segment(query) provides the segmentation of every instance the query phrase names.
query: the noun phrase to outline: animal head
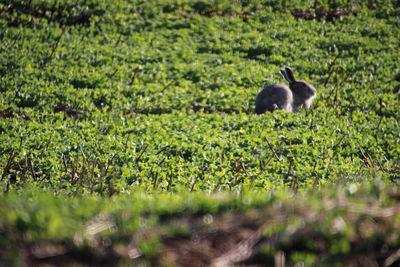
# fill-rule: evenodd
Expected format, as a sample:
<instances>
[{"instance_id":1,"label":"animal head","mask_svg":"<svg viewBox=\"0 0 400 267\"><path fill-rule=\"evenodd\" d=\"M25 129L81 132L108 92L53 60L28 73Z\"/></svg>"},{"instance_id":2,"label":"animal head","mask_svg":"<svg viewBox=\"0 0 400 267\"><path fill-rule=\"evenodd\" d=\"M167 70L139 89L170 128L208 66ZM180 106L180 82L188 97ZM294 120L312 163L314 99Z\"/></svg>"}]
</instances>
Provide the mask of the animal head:
<instances>
[{"instance_id":1,"label":"animal head","mask_svg":"<svg viewBox=\"0 0 400 267\"><path fill-rule=\"evenodd\" d=\"M280 72L284 78L289 84L289 87L293 93L294 101L294 105L296 106L300 106L302 105L307 108L310 106L312 100L316 95L316 90L312 85L305 81L295 79L293 72L290 67L284 67L286 68L280 70Z\"/></svg>"}]
</instances>

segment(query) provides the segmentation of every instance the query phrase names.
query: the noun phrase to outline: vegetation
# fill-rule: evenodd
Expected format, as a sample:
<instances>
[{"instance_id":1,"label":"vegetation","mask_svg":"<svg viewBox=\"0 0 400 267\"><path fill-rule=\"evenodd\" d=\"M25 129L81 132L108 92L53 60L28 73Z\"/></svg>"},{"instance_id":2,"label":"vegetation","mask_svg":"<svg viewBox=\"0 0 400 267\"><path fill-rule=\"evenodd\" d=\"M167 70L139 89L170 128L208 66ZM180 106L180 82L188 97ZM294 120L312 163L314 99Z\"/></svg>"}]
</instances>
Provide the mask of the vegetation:
<instances>
[{"instance_id":1,"label":"vegetation","mask_svg":"<svg viewBox=\"0 0 400 267\"><path fill-rule=\"evenodd\" d=\"M216 258L233 249L238 240L251 240L249 233L262 233L250 247L251 254L235 262L244 264L274 262L284 259L291 265L301 261L307 264L362 263L396 264L400 239L395 230L399 225L398 187L400 176L400 112L399 107L400 73L398 68L400 25L400 4L395 0L341 1L314 1L236 0L196 1L192 0L132 1L17 1L5 0L0 5L0 210L5 216L0 219L0 261L15 264L65 259L86 264L100 263L110 258L116 264L135 261L145 264L176 263L177 244L186 244L204 229L218 229L215 243L233 244L224 248L216 245L217 254L203 255L201 264L211 264ZM312 109L291 113L281 111L260 115L254 114L254 98L264 85L284 82L277 71L284 66L291 66L298 78L309 81L318 91ZM218 237L230 234L224 223L237 230L230 241ZM306 243L310 235L321 243ZM352 257L370 252L368 257Z\"/></svg>"},{"instance_id":2,"label":"vegetation","mask_svg":"<svg viewBox=\"0 0 400 267\"><path fill-rule=\"evenodd\" d=\"M219 266L234 263L272 265L277 261L282 262L283 257L290 266L302 261L307 265L331 266L336 265L364 265L395 266L398 260L400 216L399 190L387 189L377 182L368 187L361 187L353 184L346 189L334 190L307 191L291 196L285 191L266 193L243 192L238 195L230 193L205 194L201 192L191 192L149 194L144 192L131 194L121 194L112 198L55 196L49 192L42 192L35 188L27 188L21 193L12 192L0 197L0 211L3 215L1 221L2 236L1 240L2 260L8 259L8 264L21 265L22 261L30 265L52 264L111 265L165 265L172 264L206 266L213 264ZM237 247L238 242L244 246Z\"/></svg>"}]
</instances>

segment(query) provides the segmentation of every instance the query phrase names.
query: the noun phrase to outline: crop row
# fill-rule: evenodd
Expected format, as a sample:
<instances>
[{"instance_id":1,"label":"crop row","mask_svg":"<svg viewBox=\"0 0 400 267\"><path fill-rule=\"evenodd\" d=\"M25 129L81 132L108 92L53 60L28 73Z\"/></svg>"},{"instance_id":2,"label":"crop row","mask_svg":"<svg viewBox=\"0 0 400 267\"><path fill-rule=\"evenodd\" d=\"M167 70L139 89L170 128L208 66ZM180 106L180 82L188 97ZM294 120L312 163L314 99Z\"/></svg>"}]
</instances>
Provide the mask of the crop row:
<instances>
[{"instance_id":1,"label":"crop row","mask_svg":"<svg viewBox=\"0 0 400 267\"><path fill-rule=\"evenodd\" d=\"M399 168L398 161L399 155L398 122L394 119L364 114L338 115L336 110L290 114L281 112L268 116L240 114L202 114L198 113L153 115L149 116L142 115L104 114L90 121L72 119L62 112L37 122L12 119L3 120L1 142L3 178L9 188L29 181L47 187L53 187L73 192L107 192L111 194L117 191L141 188L170 191L180 187L197 191L239 190L248 186L264 190L291 186L295 188L330 183L340 183L352 181L363 181L367 177L381 176L397 181Z\"/></svg>"}]
</instances>

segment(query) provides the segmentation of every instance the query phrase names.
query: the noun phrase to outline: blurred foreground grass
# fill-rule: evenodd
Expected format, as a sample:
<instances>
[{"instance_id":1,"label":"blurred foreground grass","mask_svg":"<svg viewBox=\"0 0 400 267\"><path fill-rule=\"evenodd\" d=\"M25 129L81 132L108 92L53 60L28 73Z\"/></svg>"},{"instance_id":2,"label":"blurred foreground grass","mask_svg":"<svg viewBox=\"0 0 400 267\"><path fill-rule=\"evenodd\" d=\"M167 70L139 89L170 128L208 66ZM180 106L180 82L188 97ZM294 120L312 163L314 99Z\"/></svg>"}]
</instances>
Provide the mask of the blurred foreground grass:
<instances>
[{"instance_id":1,"label":"blurred foreground grass","mask_svg":"<svg viewBox=\"0 0 400 267\"><path fill-rule=\"evenodd\" d=\"M31 187L20 193L13 192L0 197L0 250L0 262L13 265L48 264L119 265L134 264L172 266L176 264L186 266L237 264L251 264L272 265L282 260L291 265L301 262L321 266L344 265L363 266L395 266L399 263L400 233L400 190L377 183L362 186L354 184L344 187L301 191L296 194L286 191L270 193L256 193L244 190L241 194L223 193L211 194L182 192L178 194L137 192L130 194L122 194L109 198L89 196L54 196L51 192L43 193Z\"/></svg>"}]
</instances>

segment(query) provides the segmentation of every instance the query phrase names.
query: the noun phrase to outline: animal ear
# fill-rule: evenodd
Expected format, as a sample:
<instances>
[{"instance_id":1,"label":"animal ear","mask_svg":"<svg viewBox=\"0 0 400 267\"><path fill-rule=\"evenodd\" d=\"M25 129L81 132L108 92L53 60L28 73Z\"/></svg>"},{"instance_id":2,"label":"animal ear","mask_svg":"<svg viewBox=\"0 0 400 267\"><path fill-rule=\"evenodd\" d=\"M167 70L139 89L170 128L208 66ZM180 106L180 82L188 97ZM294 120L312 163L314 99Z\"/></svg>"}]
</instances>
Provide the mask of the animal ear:
<instances>
[{"instance_id":1,"label":"animal ear","mask_svg":"<svg viewBox=\"0 0 400 267\"><path fill-rule=\"evenodd\" d=\"M294 76L293 71L292 72L291 68L287 67L285 67L286 73L289 83L293 83L297 81L296 80Z\"/></svg>"},{"instance_id":2,"label":"animal ear","mask_svg":"<svg viewBox=\"0 0 400 267\"><path fill-rule=\"evenodd\" d=\"M280 69L280 72L283 77L286 81L290 83L290 81L286 73L285 69Z\"/></svg>"}]
</instances>

